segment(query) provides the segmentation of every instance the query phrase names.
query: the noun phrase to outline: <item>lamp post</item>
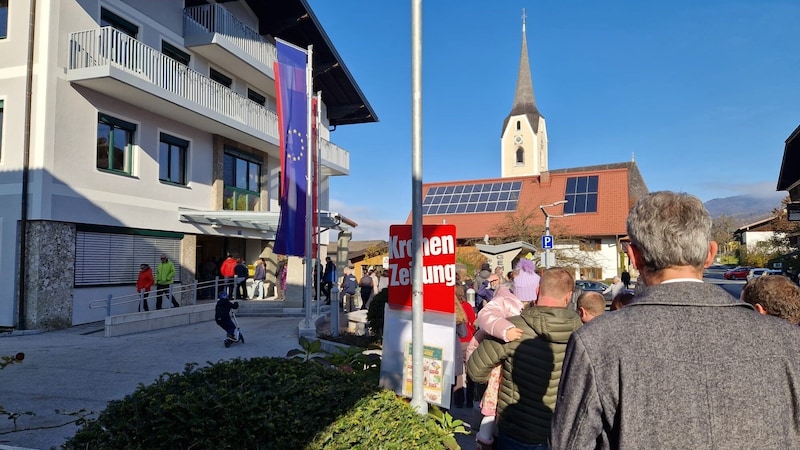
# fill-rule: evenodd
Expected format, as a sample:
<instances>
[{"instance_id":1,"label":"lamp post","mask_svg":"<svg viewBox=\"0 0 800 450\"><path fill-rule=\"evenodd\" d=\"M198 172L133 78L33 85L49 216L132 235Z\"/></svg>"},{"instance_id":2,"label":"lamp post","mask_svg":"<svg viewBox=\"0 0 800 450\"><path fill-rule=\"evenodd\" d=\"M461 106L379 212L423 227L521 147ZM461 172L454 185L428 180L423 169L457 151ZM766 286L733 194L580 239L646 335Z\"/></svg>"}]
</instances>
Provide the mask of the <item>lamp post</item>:
<instances>
[{"instance_id":1,"label":"lamp post","mask_svg":"<svg viewBox=\"0 0 800 450\"><path fill-rule=\"evenodd\" d=\"M565 217L570 216L575 214L549 215L545 208L553 207L559 205L567 204L567 200L562 200L546 205L540 205L539 207L543 213L545 217L545 236L550 236L550 217ZM551 258L550 260L551 249L546 247L545 252L545 268L549 270Z\"/></svg>"}]
</instances>

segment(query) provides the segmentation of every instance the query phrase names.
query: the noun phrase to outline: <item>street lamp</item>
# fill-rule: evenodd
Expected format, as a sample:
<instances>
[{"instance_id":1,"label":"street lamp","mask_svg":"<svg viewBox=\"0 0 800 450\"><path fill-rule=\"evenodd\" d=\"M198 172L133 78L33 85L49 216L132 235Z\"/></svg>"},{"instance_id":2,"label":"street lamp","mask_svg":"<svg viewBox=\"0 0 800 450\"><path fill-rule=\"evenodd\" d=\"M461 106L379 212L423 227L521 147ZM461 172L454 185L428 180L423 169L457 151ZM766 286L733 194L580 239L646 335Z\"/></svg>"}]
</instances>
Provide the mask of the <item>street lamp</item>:
<instances>
[{"instance_id":1,"label":"street lamp","mask_svg":"<svg viewBox=\"0 0 800 450\"><path fill-rule=\"evenodd\" d=\"M553 217L559 218L560 217L567 217L575 214L549 215L545 208L553 207L559 205L567 204L567 200L561 200L548 205L540 205L539 207L543 213L545 217L545 236L550 236L550 218ZM545 268L548 269L550 268L550 258L551 248L545 248Z\"/></svg>"}]
</instances>

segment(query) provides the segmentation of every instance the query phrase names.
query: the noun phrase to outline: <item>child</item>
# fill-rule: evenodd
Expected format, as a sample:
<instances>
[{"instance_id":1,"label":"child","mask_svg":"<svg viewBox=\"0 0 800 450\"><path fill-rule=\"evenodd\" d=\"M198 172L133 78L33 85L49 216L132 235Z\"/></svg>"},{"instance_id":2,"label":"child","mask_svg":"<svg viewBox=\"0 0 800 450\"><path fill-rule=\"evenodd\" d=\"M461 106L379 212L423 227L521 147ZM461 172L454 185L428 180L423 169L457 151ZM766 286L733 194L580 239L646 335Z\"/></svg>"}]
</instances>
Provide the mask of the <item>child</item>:
<instances>
[{"instance_id":1,"label":"child","mask_svg":"<svg viewBox=\"0 0 800 450\"><path fill-rule=\"evenodd\" d=\"M475 334L467 350L469 356L477 348L480 341L488 334L505 342L515 341L521 337L522 330L513 326L507 318L520 314L526 304L505 286L501 284L496 291L492 299L480 312L477 317L477 323L480 329ZM479 431L476 437L478 450L491 448L494 437L495 418L498 394L502 368L498 366L493 369L481 402L481 411L482 416ZM533 265L529 260L522 260L517 269L521 271L528 271L528 264ZM531 299L527 294L525 300L530 302L535 300L535 293Z\"/></svg>"},{"instance_id":2,"label":"child","mask_svg":"<svg viewBox=\"0 0 800 450\"><path fill-rule=\"evenodd\" d=\"M231 302L227 293L223 291L219 295L219 299L216 304L215 313L215 320L218 325L225 330L229 339L234 340L236 339L234 335L236 327L231 318L230 313L231 309L238 309L240 303L236 302Z\"/></svg>"}]
</instances>

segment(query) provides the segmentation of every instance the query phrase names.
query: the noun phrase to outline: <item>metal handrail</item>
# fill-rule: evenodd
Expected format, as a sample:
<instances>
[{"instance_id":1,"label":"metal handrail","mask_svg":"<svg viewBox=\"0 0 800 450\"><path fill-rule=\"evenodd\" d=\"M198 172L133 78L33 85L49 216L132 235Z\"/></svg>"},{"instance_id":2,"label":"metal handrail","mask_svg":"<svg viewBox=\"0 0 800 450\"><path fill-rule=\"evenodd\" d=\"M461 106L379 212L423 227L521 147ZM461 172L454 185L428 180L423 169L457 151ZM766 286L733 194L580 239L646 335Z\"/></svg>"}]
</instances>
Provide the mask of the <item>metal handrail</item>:
<instances>
[{"instance_id":1,"label":"metal handrail","mask_svg":"<svg viewBox=\"0 0 800 450\"><path fill-rule=\"evenodd\" d=\"M182 285L178 288L174 289L175 285L171 284L166 295L169 298L189 292L193 292L192 300L195 304L197 300L197 293L201 290L213 288L214 294L213 299L217 298L221 289L232 282L234 286L243 279L239 277L234 277L231 279L217 277L213 280L201 282L195 281L194 283ZM144 293L137 293L114 297L110 293L106 298L93 300L89 302L88 309L95 309L106 308L106 316L111 316L111 310L114 307L131 303L137 303L142 304L144 297ZM148 292L154 294L147 298L156 298L158 291L155 286Z\"/></svg>"}]
</instances>

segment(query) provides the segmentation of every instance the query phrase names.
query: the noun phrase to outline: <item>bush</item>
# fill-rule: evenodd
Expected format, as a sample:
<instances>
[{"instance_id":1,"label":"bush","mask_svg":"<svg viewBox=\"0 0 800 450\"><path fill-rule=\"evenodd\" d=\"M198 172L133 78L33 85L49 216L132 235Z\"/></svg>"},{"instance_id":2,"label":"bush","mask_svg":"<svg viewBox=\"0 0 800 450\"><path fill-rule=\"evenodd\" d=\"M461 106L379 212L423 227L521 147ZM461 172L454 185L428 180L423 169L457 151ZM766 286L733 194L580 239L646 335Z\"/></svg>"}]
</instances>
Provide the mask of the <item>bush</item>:
<instances>
[{"instance_id":1,"label":"bush","mask_svg":"<svg viewBox=\"0 0 800 450\"><path fill-rule=\"evenodd\" d=\"M421 416L403 399L399 398L392 392L384 390L360 401L349 411L316 436L307 449L311 450L338 449L456 449L460 448L451 434L440 426L431 416Z\"/></svg>"},{"instance_id":2,"label":"bush","mask_svg":"<svg viewBox=\"0 0 800 450\"><path fill-rule=\"evenodd\" d=\"M150 386L141 385L121 401L112 401L96 420L90 421L65 444L63 448L166 449L254 448L267 449L302 449L325 427L354 406L360 399L377 391L379 387L367 382L363 372L346 373L315 364L279 358L256 358L248 360L237 359L198 369L191 363L181 374L164 374Z\"/></svg>"},{"instance_id":3,"label":"bush","mask_svg":"<svg viewBox=\"0 0 800 450\"><path fill-rule=\"evenodd\" d=\"M392 392L378 389L370 370L335 370L324 364L279 358L256 358L248 360L237 359L198 369L190 363L181 374L162 374L151 386L140 385L133 393L118 401L112 401L96 420L90 420L62 447L66 449L201 449L224 448L273 449L419 449L458 448L452 433L464 432L462 424L434 409L435 414L420 417L407 403Z\"/></svg>"}]
</instances>

